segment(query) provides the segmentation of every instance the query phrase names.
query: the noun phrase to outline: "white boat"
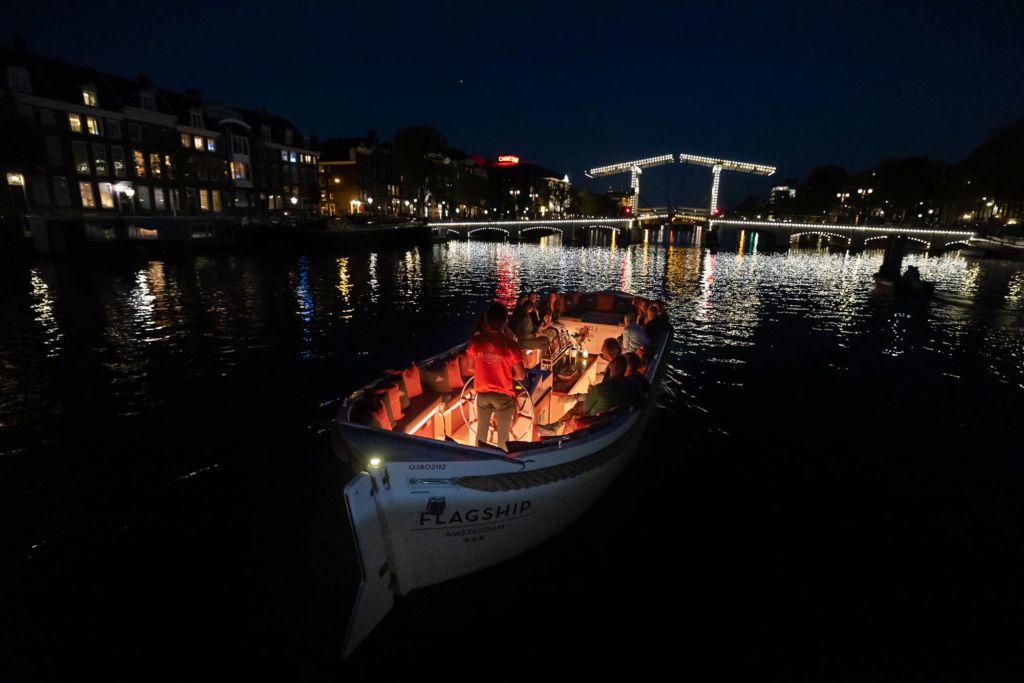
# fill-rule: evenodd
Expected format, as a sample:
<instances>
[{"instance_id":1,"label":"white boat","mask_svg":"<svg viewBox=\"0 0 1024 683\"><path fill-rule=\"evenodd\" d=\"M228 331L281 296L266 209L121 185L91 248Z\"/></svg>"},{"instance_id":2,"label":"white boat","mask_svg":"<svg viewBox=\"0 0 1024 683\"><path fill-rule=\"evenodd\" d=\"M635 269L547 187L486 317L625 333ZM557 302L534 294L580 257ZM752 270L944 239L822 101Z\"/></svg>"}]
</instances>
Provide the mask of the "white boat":
<instances>
[{"instance_id":1,"label":"white boat","mask_svg":"<svg viewBox=\"0 0 1024 683\"><path fill-rule=\"evenodd\" d=\"M622 312L632 307L632 296L617 292L585 295L579 312L560 317L565 342L584 325L594 332L579 350L565 343L549 364L528 354L507 452L476 446L472 395L466 375L453 376L463 344L420 364L427 384L439 385L411 399L392 429L385 429L380 404L376 404L376 424L365 424L367 400L376 394L382 402L393 400L394 388L371 384L348 397L337 415L333 438L335 451L359 471L344 491L363 576L343 644L347 657L394 605L394 597L496 564L522 553L560 531L584 513L613 483L639 445L641 434L653 410L654 399L600 418L592 426L560 436L540 437L535 425L554 422L572 408L578 396L599 381L606 364L599 356L602 340L622 334ZM645 377L656 388L664 373L673 333L670 329L653 340ZM448 377L429 370L439 364L451 373Z\"/></svg>"},{"instance_id":2,"label":"white boat","mask_svg":"<svg viewBox=\"0 0 1024 683\"><path fill-rule=\"evenodd\" d=\"M988 256L1000 258L1024 259L1024 237L983 235L976 233L968 239L968 247L960 252L963 256Z\"/></svg>"}]
</instances>

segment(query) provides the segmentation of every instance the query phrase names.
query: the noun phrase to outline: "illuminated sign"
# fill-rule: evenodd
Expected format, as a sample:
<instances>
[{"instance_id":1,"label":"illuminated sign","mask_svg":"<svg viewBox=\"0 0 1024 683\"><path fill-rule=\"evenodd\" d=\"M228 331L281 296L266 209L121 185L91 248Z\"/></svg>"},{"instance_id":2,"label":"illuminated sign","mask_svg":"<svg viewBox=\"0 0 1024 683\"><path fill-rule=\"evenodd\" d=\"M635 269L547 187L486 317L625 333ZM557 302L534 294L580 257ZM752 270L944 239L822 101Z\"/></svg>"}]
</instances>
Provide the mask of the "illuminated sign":
<instances>
[{"instance_id":1,"label":"illuminated sign","mask_svg":"<svg viewBox=\"0 0 1024 683\"><path fill-rule=\"evenodd\" d=\"M498 163L509 164L518 164L520 160L519 156L511 155L499 155L497 158Z\"/></svg>"}]
</instances>

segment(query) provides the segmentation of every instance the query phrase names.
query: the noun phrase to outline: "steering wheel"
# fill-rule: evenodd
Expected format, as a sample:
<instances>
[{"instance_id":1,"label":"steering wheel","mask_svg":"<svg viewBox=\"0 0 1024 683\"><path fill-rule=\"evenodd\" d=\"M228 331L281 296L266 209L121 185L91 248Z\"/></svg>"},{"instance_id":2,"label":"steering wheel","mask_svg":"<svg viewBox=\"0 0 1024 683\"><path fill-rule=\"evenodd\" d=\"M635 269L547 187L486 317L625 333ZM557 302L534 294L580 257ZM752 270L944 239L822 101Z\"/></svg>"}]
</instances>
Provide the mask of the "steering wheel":
<instances>
[{"instance_id":1,"label":"steering wheel","mask_svg":"<svg viewBox=\"0 0 1024 683\"><path fill-rule=\"evenodd\" d=\"M510 424L509 439L518 441L531 432L535 418L535 410L532 398L520 381L514 379L513 388L515 392L512 419ZM474 385L475 378L471 377L465 384L461 394L459 406L462 417L470 432L471 436L475 437L477 433L476 425L478 420L475 402L476 391ZM525 418L522 428L517 432L516 428L520 422L520 418ZM490 425L488 425L488 438L490 435ZM470 406L468 415L466 405Z\"/></svg>"}]
</instances>

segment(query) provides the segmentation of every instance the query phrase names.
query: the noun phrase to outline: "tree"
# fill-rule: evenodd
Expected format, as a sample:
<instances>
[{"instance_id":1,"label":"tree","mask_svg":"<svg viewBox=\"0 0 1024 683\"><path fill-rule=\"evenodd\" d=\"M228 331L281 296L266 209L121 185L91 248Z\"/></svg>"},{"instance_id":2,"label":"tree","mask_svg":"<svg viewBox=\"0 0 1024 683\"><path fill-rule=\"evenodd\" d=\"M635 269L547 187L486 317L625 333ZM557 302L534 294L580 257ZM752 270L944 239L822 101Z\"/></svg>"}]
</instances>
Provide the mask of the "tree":
<instances>
[{"instance_id":1,"label":"tree","mask_svg":"<svg viewBox=\"0 0 1024 683\"><path fill-rule=\"evenodd\" d=\"M400 175L404 177L406 182L414 185L419 206L424 208L431 183L431 178L436 175L437 164L444 159L449 147L448 142L440 132L430 125L420 125L400 129L396 132L393 145L396 167Z\"/></svg>"}]
</instances>

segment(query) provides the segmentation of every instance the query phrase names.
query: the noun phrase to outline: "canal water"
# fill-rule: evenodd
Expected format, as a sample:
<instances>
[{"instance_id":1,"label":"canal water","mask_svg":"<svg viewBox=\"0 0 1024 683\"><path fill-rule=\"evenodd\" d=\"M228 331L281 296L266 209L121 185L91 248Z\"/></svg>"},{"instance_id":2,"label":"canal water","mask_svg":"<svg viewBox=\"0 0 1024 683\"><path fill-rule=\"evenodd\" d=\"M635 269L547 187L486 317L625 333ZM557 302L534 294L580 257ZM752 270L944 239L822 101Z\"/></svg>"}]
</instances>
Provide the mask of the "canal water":
<instances>
[{"instance_id":1,"label":"canal water","mask_svg":"<svg viewBox=\"0 0 1024 683\"><path fill-rule=\"evenodd\" d=\"M1024 603L1024 470L1019 440L1024 408L1024 269L1020 264L918 254L907 257L939 293L931 302L894 300L872 287L882 254L797 249L786 253L719 253L653 241L626 247L464 242L338 253L233 253L133 260L0 263L0 679L248 679L337 680L402 666L427 677L450 669L468 675L535 672L542 663L578 673L626 664L634 673L752 670L768 676L835 679L885 671L910 680L950 672L985 676L1020 666ZM677 331L671 362L641 454L605 498L569 530L513 562L407 596L347 663L337 661L357 575L341 491L351 472L330 454L323 424L338 399L382 371L446 348L465 338L473 315L494 299L553 287L563 291L614 288L665 300Z\"/></svg>"}]
</instances>

